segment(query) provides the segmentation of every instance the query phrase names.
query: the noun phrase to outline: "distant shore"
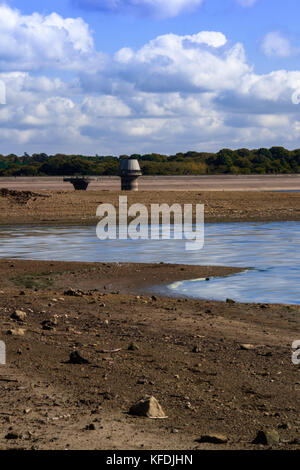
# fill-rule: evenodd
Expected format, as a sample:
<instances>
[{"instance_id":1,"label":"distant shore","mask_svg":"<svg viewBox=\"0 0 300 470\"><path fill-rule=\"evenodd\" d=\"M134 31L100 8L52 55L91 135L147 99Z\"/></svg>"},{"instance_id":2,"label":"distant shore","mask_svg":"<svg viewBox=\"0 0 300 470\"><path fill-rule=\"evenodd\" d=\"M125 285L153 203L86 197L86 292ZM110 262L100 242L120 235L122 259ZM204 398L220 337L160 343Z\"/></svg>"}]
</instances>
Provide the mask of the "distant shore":
<instances>
[{"instance_id":1,"label":"distant shore","mask_svg":"<svg viewBox=\"0 0 300 470\"><path fill-rule=\"evenodd\" d=\"M164 191L184 191L188 190L219 191L261 191L300 190L300 174L283 175L210 175L188 176L143 176L139 178L139 189L143 191L149 191L153 190ZM73 191L73 186L69 183L63 181L63 176L58 176L52 177L47 176L43 177L0 177L0 187L17 190L54 190ZM120 178L117 176L92 176L92 181L87 189L90 191L109 190L118 191L120 188Z\"/></svg>"}]
</instances>

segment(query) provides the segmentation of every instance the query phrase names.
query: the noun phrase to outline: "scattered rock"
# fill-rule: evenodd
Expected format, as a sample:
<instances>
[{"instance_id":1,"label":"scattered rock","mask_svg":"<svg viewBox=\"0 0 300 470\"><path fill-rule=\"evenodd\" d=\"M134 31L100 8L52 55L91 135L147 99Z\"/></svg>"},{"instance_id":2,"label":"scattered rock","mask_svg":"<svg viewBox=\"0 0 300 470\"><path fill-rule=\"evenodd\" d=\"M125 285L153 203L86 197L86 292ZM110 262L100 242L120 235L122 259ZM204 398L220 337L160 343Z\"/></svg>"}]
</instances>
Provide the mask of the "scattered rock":
<instances>
[{"instance_id":1,"label":"scattered rock","mask_svg":"<svg viewBox=\"0 0 300 470\"><path fill-rule=\"evenodd\" d=\"M30 191L11 190L6 188L1 188L0 192L0 196L3 197L11 199L13 201L18 204L22 205L27 204L28 201L33 198L33 200L34 200L40 197L43 198L48 198L51 196L47 195L41 194ZM11 265L12 267L15 265Z\"/></svg>"},{"instance_id":2,"label":"scattered rock","mask_svg":"<svg viewBox=\"0 0 300 470\"><path fill-rule=\"evenodd\" d=\"M116 395L113 393L107 391L99 393L99 395L102 395L104 400L108 400L109 401L114 399L118 397L118 395Z\"/></svg>"},{"instance_id":3,"label":"scattered rock","mask_svg":"<svg viewBox=\"0 0 300 470\"><path fill-rule=\"evenodd\" d=\"M7 331L7 335L18 336L24 336L26 330L22 329L23 328L19 328L17 329L11 329Z\"/></svg>"},{"instance_id":4,"label":"scattered rock","mask_svg":"<svg viewBox=\"0 0 300 470\"><path fill-rule=\"evenodd\" d=\"M134 351L139 350L139 346L135 343L133 342L129 344L128 349L130 351Z\"/></svg>"},{"instance_id":5,"label":"scattered rock","mask_svg":"<svg viewBox=\"0 0 300 470\"><path fill-rule=\"evenodd\" d=\"M90 362L88 360L81 356L79 352L77 351L73 351L70 353L70 357L68 363L73 364L89 364Z\"/></svg>"},{"instance_id":6,"label":"scattered rock","mask_svg":"<svg viewBox=\"0 0 300 470\"><path fill-rule=\"evenodd\" d=\"M226 303L231 304L235 304L236 303L233 299L227 298L226 301Z\"/></svg>"},{"instance_id":7,"label":"scattered rock","mask_svg":"<svg viewBox=\"0 0 300 470\"><path fill-rule=\"evenodd\" d=\"M271 351L268 352L262 353L261 352L260 356L267 357L272 357L273 355Z\"/></svg>"},{"instance_id":8,"label":"scattered rock","mask_svg":"<svg viewBox=\"0 0 300 470\"><path fill-rule=\"evenodd\" d=\"M224 444L228 442L228 440L227 436L218 433L214 433L212 434L207 434L203 435L198 439L196 439L196 442L203 443L222 444Z\"/></svg>"},{"instance_id":9,"label":"scattered rock","mask_svg":"<svg viewBox=\"0 0 300 470\"><path fill-rule=\"evenodd\" d=\"M252 344L241 344L240 347L241 350L253 350L257 348L258 347Z\"/></svg>"},{"instance_id":10,"label":"scattered rock","mask_svg":"<svg viewBox=\"0 0 300 470\"><path fill-rule=\"evenodd\" d=\"M272 445L278 445L280 440L278 432L276 430L270 429L272 430L260 430L257 434L256 438L253 440L253 444Z\"/></svg>"},{"instance_id":11,"label":"scattered rock","mask_svg":"<svg viewBox=\"0 0 300 470\"><path fill-rule=\"evenodd\" d=\"M25 312L21 310L15 310L13 314L12 312L11 318L15 320L23 323L26 319L26 315L27 316Z\"/></svg>"},{"instance_id":12,"label":"scattered rock","mask_svg":"<svg viewBox=\"0 0 300 470\"><path fill-rule=\"evenodd\" d=\"M96 430L96 427L94 423L92 423L88 425L85 427L85 430L93 431Z\"/></svg>"},{"instance_id":13,"label":"scattered rock","mask_svg":"<svg viewBox=\"0 0 300 470\"><path fill-rule=\"evenodd\" d=\"M292 427L290 423L283 423L279 425L278 424L278 429L290 430Z\"/></svg>"},{"instance_id":14,"label":"scattered rock","mask_svg":"<svg viewBox=\"0 0 300 470\"><path fill-rule=\"evenodd\" d=\"M42 329L45 330L53 330L57 325L57 321L55 320L44 320L43 322L42 320L41 326L42 324Z\"/></svg>"},{"instance_id":15,"label":"scattered rock","mask_svg":"<svg viewBox=\"0 0 300 470\"><path fill-rule=\"evenodd\" d=\"M167 418L161 406L154 396L145 396L130 408L129 414L137 416L142 416L154 419L160 419Z\"/></svg>"},{"instance_id":16,"label":"scattered rock","mask_svg":"<svg viewBox=\"0 0 300 470\"><path fill-rule=\"evenodd\" d=\"M157 301L159 299L154 295L150 298L154 301Z\"/></svg>"},{"instance_id":17,"label":"scattered rock","mask_svg":"<svg viewBox=\"0 0 300 470\"><path fill-rule=\"evenodd\" d=\"M10 432L5 435L5 439L10 440L14 440L23 438L22 437L22 436L15 432Z\"/></svg>"},{"instance_id":18,"label":"scattered rock","mask_svg":"<svg viewBox=\"0 0 300 470\"><path fill-rule=\"evenodd\" d=\"M76 296L80 297L83 296L83 292L79 290L76 290L72 288L69 289L64 292L64 295L69 296Z\"/></svg>"}]
</instances>

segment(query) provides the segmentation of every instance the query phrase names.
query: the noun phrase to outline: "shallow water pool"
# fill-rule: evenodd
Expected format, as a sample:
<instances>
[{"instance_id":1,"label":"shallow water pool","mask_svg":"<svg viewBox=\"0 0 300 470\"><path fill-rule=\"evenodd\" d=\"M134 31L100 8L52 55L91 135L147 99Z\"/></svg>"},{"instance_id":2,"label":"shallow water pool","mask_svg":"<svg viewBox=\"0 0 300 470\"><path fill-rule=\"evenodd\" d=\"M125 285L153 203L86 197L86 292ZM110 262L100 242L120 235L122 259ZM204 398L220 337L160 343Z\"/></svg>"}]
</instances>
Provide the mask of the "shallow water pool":
<instances>
[{"instance_id":1,"label":"shallow water pool","mask_svg":"<svg viewBox=\"0 0 300 470\"><path fill-rule=\"evenodd\" d=\"M143 262L164 262L168 263L235 266L249 268L245 272L222 278L213 278L209 281L193 280L157 288L167 293L183 294L191 297L224 300L229 297L242 302L300 303L300 222L244 223L222 223L205 225L205 245L201 251L185 251L185 240L114 240L100 241L96 236L95 227L16 226L1 227L0 238L0 257L5 258L78 261Z\"/></svg>"}]
</instances>

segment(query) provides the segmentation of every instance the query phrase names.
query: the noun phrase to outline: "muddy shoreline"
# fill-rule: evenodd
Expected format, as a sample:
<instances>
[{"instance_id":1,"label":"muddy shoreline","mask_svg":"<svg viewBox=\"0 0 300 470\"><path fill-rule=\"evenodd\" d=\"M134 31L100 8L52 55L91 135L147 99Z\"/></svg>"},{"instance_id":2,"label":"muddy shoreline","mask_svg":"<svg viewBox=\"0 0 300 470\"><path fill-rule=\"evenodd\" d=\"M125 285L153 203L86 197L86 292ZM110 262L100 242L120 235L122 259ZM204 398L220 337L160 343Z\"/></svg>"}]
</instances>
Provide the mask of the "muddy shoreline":
<instances>
[{"instance_id":1,"label":"muddy shoreline","mask_svg":"<svg viewBox=\"0 0 300 470\"><path fill-rule=\"evenodd\" d=\"M269 447L252 443L258 431L264 429L277 431L281 440L276 449L300 449L300 425L297 398L299 391L299 367L291 363L291 343L296 339L300 324L300 307L287 305L245 304L170 298L140 291L156 283L167 283L177 280L229 274L240 270L232 268L156 264L68 263L64 262L1 260L0 323L1 338L7 345L7 366L0 366L0 448L41 449L257 449ZM133 417L127 413L130 406L145 394L155 395L168 416L164 421ZM229 439L226 444L198 444L195 439L206 433L223 433ZM90 362L80 365L68 364L70 353L76 349ZM27 314L23 322L10 318L15 310L22 310ZM23 335L7 333L23 328ZM138 346L134 351L127 348L133 341ZM245 343L254 346L249 349L241 347ZM5 438L9 433L15 435L14 439Z\"/></svg>"},{"instance_id":2,"label":"muddy shoreline","mask_svg":"<svg viewBox=\"0 0 300 470\"><path fill-rule=\"evenodd\" d=\"M182 204L192 204L195 211L196 204L204 204L206 222L237 222L300 221L300 193L280 193L264 191L149 191L130 192L110 191L15 191L2 189L0 193L0 225L96 225L98 221L96 214L97 207L101 204L112 204L118 211L119 203L119 196L128 196L128 207L136 203L145 204L150 215L151 204L160 204L165 203L171 205L177 203Z\"/></svg>"}]
</instances>

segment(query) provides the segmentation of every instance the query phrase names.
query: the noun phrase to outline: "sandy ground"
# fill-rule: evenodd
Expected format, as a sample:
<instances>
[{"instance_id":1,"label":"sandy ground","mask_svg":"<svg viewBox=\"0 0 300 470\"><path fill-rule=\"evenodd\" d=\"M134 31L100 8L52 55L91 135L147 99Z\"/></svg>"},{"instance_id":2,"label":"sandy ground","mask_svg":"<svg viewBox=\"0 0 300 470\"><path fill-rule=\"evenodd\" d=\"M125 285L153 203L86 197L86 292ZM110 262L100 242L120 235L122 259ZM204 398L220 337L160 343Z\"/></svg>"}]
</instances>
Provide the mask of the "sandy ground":
<instances>
[{"instance_id":1,"label":"sandy ground","mask_svg":"<svg viewBox=\"0 0 300 470\"><path fill-rule=\"evenodd\" d=\"M175 203L184 204L192 204L195 210L196 204L205 204L205 222L248 221L265 221L300 220L300 193L290 193L251 191L151 191L128 192L114 191L47 191L33 192L4 190L0 188L0 224L74 224L93 225L97 224L96 210L101 203L112 203L118 210L119 202L119 196L128 196L128 206L137 203L145 204L150 214L150 205L166 203L171 205Z\"/></svg>"},{"instance_id":2,"label":"sandy ground","mask_svg":"<svg viewBox=\"0 0 300 470\"><path fill-rule=\"evenodd\" d=\"M1 286L0 297L0 338L5 341L7 349L7 366L0 366L0 449L258 449L267 447L251 443L260 429L275 429L280 435L279 449L300 449L299 393L300 387L299 367L291 363L291 342L299 337L300 307L283 305L245 304L153 297L149 286L178 279L228 274L236 269L188 266L93 263L75 263L1 260L0 265ZM129 416L128 412L131 405L146 394L155 396L169 418L160 420ZM198 444L195 439L206 433L222 433L229 439L227 444ZM69 355L76 349L90 363L82 365L68 363ZM23 323L10 318L15 309L22 309L27 315ZM7 331L25 329L23 336L9 335ZM243 343L251 343L255 348L248 350L240 348ZM127 350L131 342L137 343L137 350ZM77 295L66 295L71 286Z\"/></svg>"},{"instance_id":3,"label":"sandy ground","mask_svg":"<svg viewBox=\"0 0 300 470\"><path fill-rule=\"evenodd\" d=\"M182 176L143 176L139 178L139 189L145 191L186 191L187 188L194 191L200 190L205 191L245 191L300 190L300 175L294 174L292 175L238 175ZM0 187L17 190L29 190L33 191L42 190L54 191L58 190L65 191L73 191L73 186L69 183L63 182L63 177L0 177ZM115 177L102 176L100 177L92 177L92 181L87 189L90 191L110 190L115 191L120 190L120 177Z\"/></svg>"}]
</instances>

